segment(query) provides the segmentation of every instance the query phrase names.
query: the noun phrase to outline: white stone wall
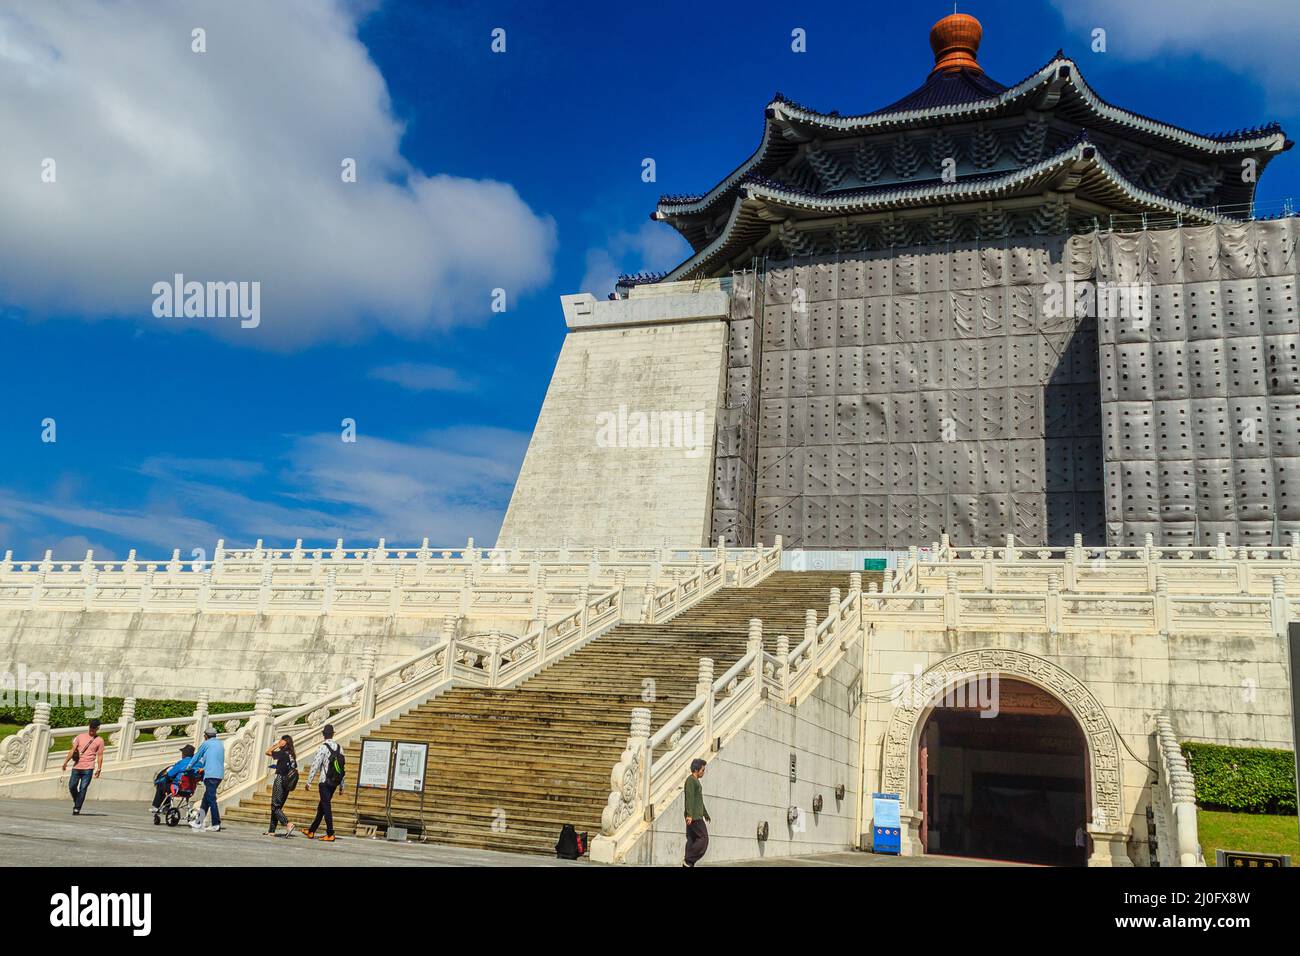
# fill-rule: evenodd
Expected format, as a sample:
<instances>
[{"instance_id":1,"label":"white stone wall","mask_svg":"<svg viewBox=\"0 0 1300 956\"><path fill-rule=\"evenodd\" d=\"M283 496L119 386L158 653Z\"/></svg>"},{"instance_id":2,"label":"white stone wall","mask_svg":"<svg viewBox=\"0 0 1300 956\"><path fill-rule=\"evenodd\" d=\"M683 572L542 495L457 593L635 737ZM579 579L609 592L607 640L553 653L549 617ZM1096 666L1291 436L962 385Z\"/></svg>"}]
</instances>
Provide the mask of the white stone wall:
<instances>
[{"instance_id":1,"label":"white stone wall","mask_svg":"<svg viewBox=\"0 0 1300 956\"><path fill-rule=\"evenodd\" d=\"M861 650L856 643L813 693L796 708L775 701L765 704L735 737L710 759L703 783L705 802L711 814L710 843L704 864L846 850L854 844L859 752L857 696ZM680 794L660 815L625 860L629 863L681 864L685 844L683 798ZM791 805L802 809L802 825L790 826L786 812ZM770 835L764 843L757 840L757 827L766 820ZM818 815L812 812L814 796L821 795L824 807ZM790 755L796 755L796 782L790 782ZM844 800L836 801L835 790L840 783L845 786Z\"/></svg>"},{"instance_id":2,"label":"white stone wall","mask_svg":"<svg viewBox=\"0 0 1300 956\"><path fill-rule=\"evenodd\" d=\"M21 664L28 673L62 671L103 674L105 696L193 699L204 690L215 700L252 701L258 688L273 688L277 703L291 703L337 686L358 667L365 645L377 646L379 668L397 662L436 641L441 623L422 619L353 615L340 616L48 611L0 611L0 670L16 674Z\"/></svg>"},{"instance_id":3,"label":"white stone wall","mask_svg":"<svg viewBox=\"0 0 1300 956\"><path fill-rule=\"evenodd\" d=\"M709 545L716 417L725 386L726 296L716 291L698 297L703 318L683 319L682 296L598 303L598 322L568 332L497 542L498 546L515 547L598 544L604 547ZM623 408L629 420L634 413L691 415L695 447L601 447L598 437L603 415L620 416ZM659 305L675 307L656 322L646 315ZM617 325L620 309L642 324ZM628 446L633 445L634 418L628 430Z\"/></svg>"}]
</instances>

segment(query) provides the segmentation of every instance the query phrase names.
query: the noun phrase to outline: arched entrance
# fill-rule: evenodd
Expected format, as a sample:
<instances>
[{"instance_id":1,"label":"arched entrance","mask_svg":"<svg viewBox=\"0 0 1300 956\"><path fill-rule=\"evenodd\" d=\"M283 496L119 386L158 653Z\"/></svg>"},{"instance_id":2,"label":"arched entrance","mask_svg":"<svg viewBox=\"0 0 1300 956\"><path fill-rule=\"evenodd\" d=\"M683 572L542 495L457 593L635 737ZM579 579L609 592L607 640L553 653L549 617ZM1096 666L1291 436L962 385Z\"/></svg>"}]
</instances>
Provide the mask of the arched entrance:
<instances>
[{"instance_id":1,"label":"arched entrance","mask_svg":"<svg viewBox=\"0 0 1300 956\"><path fill-rule=\"evenodd\" d=\"M919 736L920 841L926 852L1054 865L1084 865L1087 860L1087 760L1084 734L1066 706L1044 690L1020 680L989 677L980 689L980 678L954 686L930 711ZM995 700L987 700L989 688L996 689Z\"/></svg>"},{"instance_id":2,"label":"arched entrance","mask_svg":"<svg viewBox=\"0 0 1300 956\"><path fill-rule=\"evenodd\" d=\"M1000 682L1016 681L1044 691L1064 707L1082 733L1085 746L1085 802L1090 866L1132 866L1126 849L1127 825L1121 822L1123 787L1118 735L1104 708L1088 688L1068 671L1050 660L1017 650L988 648L961 652L940 660L910 682L916 692L905 693L895 702L881 746L880 792L900 795L903 827L900 838L903 855L925 853L920 834L925 821L920 780L929 773L921 773L922 737L938 697L978 676L997 675Z\"/></svg>"}]
</instances>

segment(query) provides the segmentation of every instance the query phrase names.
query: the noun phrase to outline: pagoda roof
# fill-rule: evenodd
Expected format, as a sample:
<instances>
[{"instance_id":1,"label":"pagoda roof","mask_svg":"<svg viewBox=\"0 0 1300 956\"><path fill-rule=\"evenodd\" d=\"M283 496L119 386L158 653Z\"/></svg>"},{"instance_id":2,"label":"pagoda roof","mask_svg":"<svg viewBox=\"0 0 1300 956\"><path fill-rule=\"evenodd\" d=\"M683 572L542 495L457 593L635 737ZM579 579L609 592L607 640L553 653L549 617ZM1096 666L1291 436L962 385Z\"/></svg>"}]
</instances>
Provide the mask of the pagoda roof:
<instances>
[{"instance_id":1,"label":"pagoda roof","mask_svg":"<svg viewBox=\"0 0 1300 956\"><path fill-rule=\"evenodd\" d=\"M894 103L874 112L880 114L929 109L944 106L954 106L983 100L1002 94L1007 88L980 70L961 69L950 72L933 72L921 86Z\"/></svg>"},{"instance_id":2,"label":"pagoda roof","mask_svg":"<svg viewBox=\"0 0 1300 956\"><path fill-rule=\"evenodd\" d=\"M774 223L785 219L816 218L886 213L908 209L963 204L1041 194L1044 190L1054 190L1122 211L1134 213L1157 212L1180 217L1189 224L1206 224L1229 220L1211 210L1180 203L1135 185L1108 161L1100 149L1083 134L1077 141L1042 161L1015 170L962 177L955 182L933 181L880 186L825 195L805 191L750 173L740 179L728 221L719 235L664 277L667 282L692 277L730 259L769 234Z\"/></svg>"},{"instance_id":3,"label":"pagoda roof","mask_svg":"<svg viewBox=\"0 0 1300 956\"><path fill-rule=\"evenodd\" d=\"M763 138L755 152L723 180L702 195L663 195L651 219L672 222L698 250L703 237L683 221L730 205L742 180L751 175L771 175L792 157L801 143L988 120L1021 114L1029 110L1052 110L1056 115L1083 128L1145 143L1208 162L1225 163L1257 155L1259 173L1273 155L1292 146L1278 123L1210 135L1196 133L1113 105L1092 90L1074 61L1059 52L1048 64L1008 88L975 69L932 73L918 89L883 109L859 115L820 112L799 104L777 93L766 108Z\"/></svg>"}]
</instances>

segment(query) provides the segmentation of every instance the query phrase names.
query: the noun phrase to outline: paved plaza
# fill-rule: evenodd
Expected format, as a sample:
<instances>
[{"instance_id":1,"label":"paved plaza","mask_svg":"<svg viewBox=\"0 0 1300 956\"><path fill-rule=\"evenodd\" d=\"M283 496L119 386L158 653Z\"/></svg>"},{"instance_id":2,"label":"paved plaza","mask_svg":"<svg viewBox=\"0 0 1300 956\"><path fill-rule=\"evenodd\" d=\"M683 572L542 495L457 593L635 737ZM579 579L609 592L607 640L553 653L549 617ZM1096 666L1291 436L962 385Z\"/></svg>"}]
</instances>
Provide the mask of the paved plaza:
<instances>
[{"instance_id":1,"label":"paved plaza","mask_svg":"<svg viewBox=\"0 0 1300 956\"><path fill-rule=\"evenodd\" d=\"M565 867L593 865L587 861L573 862L547 857L436 845L341 837L330 845L301 837L272 838L262 835L262 827L232 822L219 833L196 832L183 824L176 828L155 825L143 805L125 802L89 802L81 817L72 817L69 800L0 799L0 866L158 866L202 858L208 866L376 866ZM1011 865L987 861L938 856L905 859L858 852L847 852L822 855L785 857L729 865L790 867L972 866Z\"/></svg>"}]
</instances>

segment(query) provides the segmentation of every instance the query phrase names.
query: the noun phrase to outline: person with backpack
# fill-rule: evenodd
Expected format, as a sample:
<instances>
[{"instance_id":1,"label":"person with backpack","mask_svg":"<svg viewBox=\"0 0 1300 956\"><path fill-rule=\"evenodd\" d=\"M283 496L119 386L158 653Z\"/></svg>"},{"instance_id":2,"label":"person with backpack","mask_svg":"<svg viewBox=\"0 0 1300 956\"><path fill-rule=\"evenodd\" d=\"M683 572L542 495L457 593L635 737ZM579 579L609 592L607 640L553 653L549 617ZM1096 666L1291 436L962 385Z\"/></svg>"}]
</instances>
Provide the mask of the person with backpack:
<instances>
[{"instance_id":1,"label":"person with backpack","mask_svg":"<svg viewBox=\"0 0 1300 956\"><path fill-rule=\"evenodd\" d=\"M101 722L97 719L91 719L88 725L88 730L76 736L61 768L66 770L70 761L74 765L69 778L69 792L73 802L73 815L79 815L91 782L92 776L98 778L102 773L105 746L103 738L98 733Z\"/></svg>"},{"instance_id":2,"label":"person with backpack","mask_svg":"<svg viewBox=\"0 0 1300 956\"><path fill-rule=\"evenodd\" d=\"M308 777L307 786L311 786L313 780L319 776L320 782L318 786L319 800L315 817L305 836L313 840L323 817L326 827L326 835L321 838L325 843L335 841L331 802L334 792L344 790L345 760L342 747L333 741L334 730L331 724L326 724L322 730L323 742L315 753Z\"/></svg>"},{"instance_id":3,"label":"person with backpack","mask_svg":"<svg viewBox=\"0 0 1300 956\"><path fill-rule=\"evenodd\" d=\"M296 754L291 736L285 735L265 753L275 761L275 775L273 783L269 828L265 835L276 836L277 825L282 823L286 828L284 836L289 838L295 831L295 825L287 819L283 809L290 793L295 789L299 781L296 759Z\"/></svg>"},{"instance_id":4,"label":"person with backpack","mask_svg":"<svg viewBox=\"0 0 1300 956\"><path fill-rule=\"evenodd\" d=\"M686 831L686 843L683 866L693 868L706 852L709 840L706 821L712 822L703 799L701 780L705 772L706 761L698 758L691 761L690 774L686 780L684 796Z\"/></svg>"},{"instance_id":5,"label":"person with backpack","mask_svg":"<svg viewBox=\"0 0 1300 956\"><path fill-rule=\"evenodd\" d=\"M204 732L205 739L194 755L191 769L203 771L204 792L200 806L198 818L190 823L191 829L217 832L221 830L220 815L217 803L216 794L224 774L224 743L220 740L214 727L208 726ZM210 826L204 826L204 817L210 810L212 822Z\"/></svg>"}]
</instances>

